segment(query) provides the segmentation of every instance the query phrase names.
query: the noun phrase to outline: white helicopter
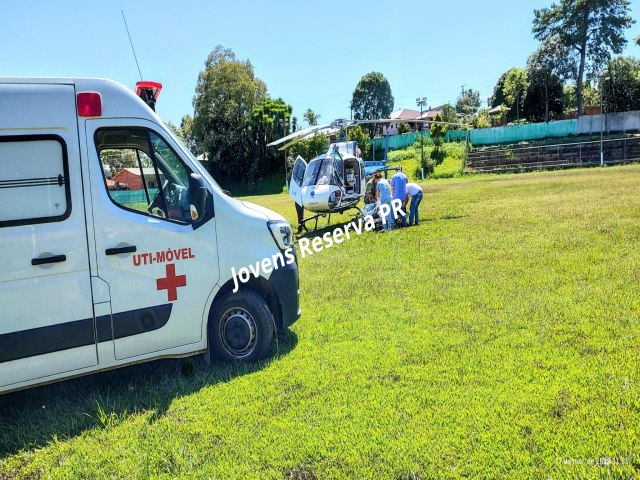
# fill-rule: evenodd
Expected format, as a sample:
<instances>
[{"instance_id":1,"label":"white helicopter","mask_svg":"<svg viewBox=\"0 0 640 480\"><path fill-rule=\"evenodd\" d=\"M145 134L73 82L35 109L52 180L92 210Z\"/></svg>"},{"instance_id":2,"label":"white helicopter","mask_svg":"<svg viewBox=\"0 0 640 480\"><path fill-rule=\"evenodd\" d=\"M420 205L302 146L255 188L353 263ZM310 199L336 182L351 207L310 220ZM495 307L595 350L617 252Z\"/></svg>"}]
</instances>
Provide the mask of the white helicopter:
<instances>
[{"instance_id":1,"label":"white helicopter","mask_svg":"<svg viewBox=\"0 0 640 480\"><path fill-rule=\"evenodd\" d=\"M385 160L381 162L364 162L360 156L360 150L355 141L339 141L330 145L328 151L314 158L308 164L300 155L296 159L287 189L295 204L315 214L305 219L299 218L300 229L306 229L306 222L315 220L315 226L317 230L318 218L329 215L329 222L331 213L342 213L353 208L360 212L358 204L365 194L366 179L375 173L387 171L393 169L386 162L387 147L385 150ZM281 151L310 136L319 133L326 135L331 135L341 131L346 134L346 129L353 125L377 123L389 123L395 121L391 119L365 120L350 121L345 119L339 119L331 124L315 126L295 132L271 143L266 146L278 146ZM428 121L416 121L422 124L435 123Z\"/></svg>"},{"instance_id":2,"label":"white helicopter","mask_svg":"<svg viewBox=\"0 0 640 480\"><path fill-rule=\"evenodd\" d=\"M356 141L342 141L331 144L326 153L317 156L307 163L301 156L297 157L292 170L291 178L287 187L289 193L296 204L313 213L311 217L301 220L301 226L306 229L306 222L315 220L315 229L319 218L334 213L343 213L348 210L355 209L360 210L357 205L365 192L365 167ZM333 124L316 126L296 132L272 143L267 146L275 146L285 144L278 150L284 150L290 146L308 136L319 133L329 135L336 132L339 127L345 128L347 124L334 122Z\"/></svg>"}]
</instances>

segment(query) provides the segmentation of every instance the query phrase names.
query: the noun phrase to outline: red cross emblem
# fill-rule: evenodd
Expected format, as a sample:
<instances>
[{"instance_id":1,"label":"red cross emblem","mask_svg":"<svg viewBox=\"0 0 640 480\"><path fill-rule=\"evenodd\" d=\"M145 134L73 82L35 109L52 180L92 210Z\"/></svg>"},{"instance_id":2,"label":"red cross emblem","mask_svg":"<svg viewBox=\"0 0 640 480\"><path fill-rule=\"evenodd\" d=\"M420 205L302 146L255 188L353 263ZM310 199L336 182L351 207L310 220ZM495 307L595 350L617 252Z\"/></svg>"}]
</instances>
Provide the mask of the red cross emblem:
<instances>
[{"instance_id":1,"label":"red cross emblem","mask_svg":"<svg viewBox=\"0 0 640 480\"><path fill-rule=\"evenodd\" d=\"M167 289L168 301L171 302L177 300L177 288L186 286L186 275L180 275L176 276L175 271L175 264L166 264L166 278L161 278L156 280L158 290Z\"/></svg>"}]
</instances>

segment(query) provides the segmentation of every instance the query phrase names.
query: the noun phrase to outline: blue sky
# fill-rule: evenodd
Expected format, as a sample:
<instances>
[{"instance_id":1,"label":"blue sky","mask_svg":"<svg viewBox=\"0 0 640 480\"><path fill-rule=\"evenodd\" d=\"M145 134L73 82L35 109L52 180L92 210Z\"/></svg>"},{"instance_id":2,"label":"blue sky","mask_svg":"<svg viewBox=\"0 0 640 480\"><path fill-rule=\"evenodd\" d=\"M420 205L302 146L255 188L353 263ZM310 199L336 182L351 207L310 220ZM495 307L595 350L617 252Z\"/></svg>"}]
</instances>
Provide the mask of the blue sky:
<instances>
[{"instance_id":1,"label":"blue sky","mask_svg":"<svg viewBox=\"0 0 640 480\"><path fill-rule=\"evenodd\" d=\"M531 33L533 9L549 6L552 0L422 1L259 1L138 1L3 1L0 6L0 75L19 76L90 76L111 78L132 88L139 79L120 11L124 9L144 79L163 82L164 88L156 108L162 119L179 123L183 114L192 113L192 100L197 77L209 52L218 44L233 49L239 58L251 60L258 77L265 81L271 96L281 97L292 106L299 119L308 107L320 114L322 122L349 116L349 103L356 84L363 75L373 70L381 72L389 79L397 108L414 108L416 97L426 96L431 107L455 100L463 85L480 91L484 103L501 73L513 66L524 66L528 55L537 47ZM633 0L631 15L640 20L640 0ZM640 56L640 48L630 42L624 54ZM635 24L627 33L629 41L640 33L640 24Z\"/></svg>"}]
</instances>

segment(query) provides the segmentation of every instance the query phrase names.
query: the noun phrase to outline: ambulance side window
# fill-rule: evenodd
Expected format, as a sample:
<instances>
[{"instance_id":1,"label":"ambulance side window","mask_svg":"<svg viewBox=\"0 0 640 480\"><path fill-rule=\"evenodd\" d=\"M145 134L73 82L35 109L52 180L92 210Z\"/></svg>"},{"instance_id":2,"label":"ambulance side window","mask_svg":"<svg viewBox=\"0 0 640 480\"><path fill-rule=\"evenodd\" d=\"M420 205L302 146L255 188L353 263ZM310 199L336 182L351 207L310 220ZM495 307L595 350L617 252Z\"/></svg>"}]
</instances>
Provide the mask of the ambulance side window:
<instances>
[{"instance_id":1,"label":"ambulance side window","mask_svg":"<svg viewBox=\"0 0 640 480\"><path fill-rule=\"evenodd\" d=\"M64 220L70 215L71 207L68 162L66 144L62 138L56 135L30 135L28 136L8 136L0 137L0 227L9 226L26 225Z\"/></svg>"},{"instance_id":2,"label":"ambulance side window","mask_svg":"<svg viewBox=\"0 0 640 480\"><path fill-rule=\"evenodd\" d=\"M141 128L107 128L96 131L95 140L108 194L112 201L122 208L142 214L154 216L181 223L190 223L189 198L189 171L179 158L163 139L154 132Z\"/></svg>"}]
</instances>

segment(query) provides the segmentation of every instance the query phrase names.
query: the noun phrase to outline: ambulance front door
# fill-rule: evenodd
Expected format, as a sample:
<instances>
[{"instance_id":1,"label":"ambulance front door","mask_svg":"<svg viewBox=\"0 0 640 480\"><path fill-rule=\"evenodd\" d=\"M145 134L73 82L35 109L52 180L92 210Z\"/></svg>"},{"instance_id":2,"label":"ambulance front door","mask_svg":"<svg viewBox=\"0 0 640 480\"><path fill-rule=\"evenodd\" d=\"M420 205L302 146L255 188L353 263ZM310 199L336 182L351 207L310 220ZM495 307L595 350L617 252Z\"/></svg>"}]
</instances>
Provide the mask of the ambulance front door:
<instances>
[{"instance_id":1,"label":"ambulance front door","mask_svg":"<svg viewBox=\"0 0 640 480\"><path fill-rule=\"evenodd\" d=\"M181 157L180 148L154 123L139 119L93 119L85 121L90 169L96 262L98 276L109 285L111 307L110 336L113 340L116 361L200 342L203 338L203 328L206 317L205 304L218 278L218 266L215 218L211 193L209 192L205 217L193 222L191 217L189 179L194 172ZM99 334L99 342L107 337Z\"/></svg>"}]
</instances>

